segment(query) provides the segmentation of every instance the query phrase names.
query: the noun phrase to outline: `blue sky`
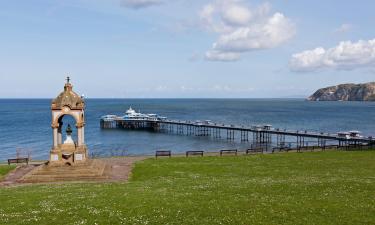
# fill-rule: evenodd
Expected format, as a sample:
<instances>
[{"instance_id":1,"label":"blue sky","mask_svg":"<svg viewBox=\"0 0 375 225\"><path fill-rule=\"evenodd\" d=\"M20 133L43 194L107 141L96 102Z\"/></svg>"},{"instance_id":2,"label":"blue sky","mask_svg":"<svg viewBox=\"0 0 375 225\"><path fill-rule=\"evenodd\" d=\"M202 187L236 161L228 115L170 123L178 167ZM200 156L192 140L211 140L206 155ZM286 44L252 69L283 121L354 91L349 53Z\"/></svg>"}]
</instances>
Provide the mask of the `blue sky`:
<instances>
[{"instance_id":1,"label":"blue sky","mask_svg":"<svg viewBox=\"0 0 375 225\"><path fill-rule=\"evenodd\" d=\"M170 98L187 97L241 97L248 98L271 97L306 97L318 88L341 83L375 81L375 44L374 13L375 5L373 1L271 1L223 0L40 0L27 1L13 0L0 2L0 41L0 98L54 97L62 88L66 74L70 75L77 91L89 97L143 98L152 97Z\"/></svg>"}]
</instances>

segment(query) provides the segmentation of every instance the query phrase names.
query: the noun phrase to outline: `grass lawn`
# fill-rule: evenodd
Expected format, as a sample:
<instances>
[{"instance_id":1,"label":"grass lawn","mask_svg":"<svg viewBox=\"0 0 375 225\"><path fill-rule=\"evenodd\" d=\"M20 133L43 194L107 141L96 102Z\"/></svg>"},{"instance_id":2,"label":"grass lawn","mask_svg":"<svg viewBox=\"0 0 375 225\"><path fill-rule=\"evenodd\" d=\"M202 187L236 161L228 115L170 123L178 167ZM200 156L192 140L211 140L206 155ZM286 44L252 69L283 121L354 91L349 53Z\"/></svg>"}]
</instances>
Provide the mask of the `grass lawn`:
<instances>
[{"instance_id":1,"label":"grass lawn","mask_svg":"<svg viewBox=\"0 0 375 225\"><path fill-rule=\"evenodd\" d=\"M1 181L4 175L5 175L12 170L16 168L16 167L17 166L13 165L8 166L10 165L0 165L0 179Z\"/></svg>"},{"instance_id":2,"label":"grass lawn","mask_svg":"<svg viewBox=\"0 0 375 225\"><path fill-rule=\"evenodd\" d=\"M178 158L166 159L150 159L137 163L129 183L76 184L62 184L39 185L5 188L0 189L0 224L170 224L323 224L375 224L375 151L341 152L292 153L230 157Z\"/></svg>"}]
</instances>

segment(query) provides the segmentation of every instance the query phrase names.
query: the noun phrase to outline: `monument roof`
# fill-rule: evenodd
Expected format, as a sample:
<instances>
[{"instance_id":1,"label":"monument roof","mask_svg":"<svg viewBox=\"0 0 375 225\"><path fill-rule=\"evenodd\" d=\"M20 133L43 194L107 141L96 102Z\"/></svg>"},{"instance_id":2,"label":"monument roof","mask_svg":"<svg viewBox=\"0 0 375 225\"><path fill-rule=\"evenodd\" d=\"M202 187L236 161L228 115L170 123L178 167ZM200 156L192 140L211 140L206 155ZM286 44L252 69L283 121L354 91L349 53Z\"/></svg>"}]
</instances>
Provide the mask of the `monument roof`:
<instances>
[{"instance_id":1,"label":"monument roof","mask_svg":"<svg viewBox=\"0 0 375 225\"><path fill-rule=\"evenodd\" d=\"M73 91L73 87L71 83L70 82L70 78L68 77L66 83L64 87L64 91L59 94L55 99L53 99L51 106L52 109L62 109L62 108L67 106L71 109L83 109L85 104L83 99L76 93Z\"/></svg>"}]
</instances>

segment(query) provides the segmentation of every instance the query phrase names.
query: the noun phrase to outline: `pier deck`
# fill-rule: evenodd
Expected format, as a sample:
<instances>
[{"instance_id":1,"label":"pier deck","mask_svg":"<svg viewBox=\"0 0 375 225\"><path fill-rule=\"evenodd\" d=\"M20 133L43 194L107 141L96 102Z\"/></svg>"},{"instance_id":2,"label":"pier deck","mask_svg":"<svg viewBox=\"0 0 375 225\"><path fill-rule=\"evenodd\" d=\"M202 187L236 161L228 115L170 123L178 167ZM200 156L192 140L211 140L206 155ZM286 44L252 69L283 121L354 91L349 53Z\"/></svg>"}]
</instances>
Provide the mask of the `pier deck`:
<instances>
[{"instance_id":1,"label":"pier deck","mask_svg":"<svg viewBox=\"0 0 375 225\"><path fill-rule=\"evenodd\" d=\"M286 145L292 143L298 149L314 147L308 144L312 142L314 146L324 148L331 146L344 147L346 148L373 145L375 140L371 137L365 137L357 135L353 136L349 135L344 135L319 132L297 131L282 129L274 129L271 125L259 126L254 126L232 125L220 123L215 123L208 121L191 121L173 120L167 119L163 120L125 119L118 117L110 120L105 120L101 119L100 123L101 129L138 129L151 130L155 132L161 132L192 136L208 136L217 139L222 139L233 140L238 139L242 142L252 140L257 145L263 144L272 146L272 143L276 143L275 147L286 147ZM296 141L290 142L285 141L294 137Z\"/></svg>"}]
</instances>

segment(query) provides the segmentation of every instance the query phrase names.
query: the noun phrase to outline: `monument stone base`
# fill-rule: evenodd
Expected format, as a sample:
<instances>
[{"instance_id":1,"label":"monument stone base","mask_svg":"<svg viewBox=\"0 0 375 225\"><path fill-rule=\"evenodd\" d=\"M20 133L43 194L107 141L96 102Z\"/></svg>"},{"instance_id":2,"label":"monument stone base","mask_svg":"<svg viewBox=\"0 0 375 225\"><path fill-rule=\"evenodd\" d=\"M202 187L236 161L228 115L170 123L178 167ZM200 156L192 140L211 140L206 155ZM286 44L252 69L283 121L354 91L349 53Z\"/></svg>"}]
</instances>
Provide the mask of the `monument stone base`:
<instances>
[{"instance_id":1,"label":"monument stone base","mask_svg":"<svg viewBox=\"0 0 375 225\"><path fill-rule=\"evenodd\" d=\"M75 144L61 144L54 148L50 151L50 159L48 165L51 166L60 166L65 165L74 166L84 164L88 159L87 152L87 148L85 145L79 146L75 146Z\"/></svg>"}]
</instances>

